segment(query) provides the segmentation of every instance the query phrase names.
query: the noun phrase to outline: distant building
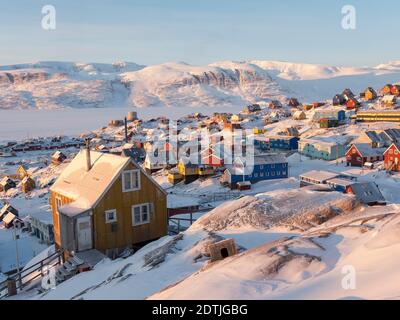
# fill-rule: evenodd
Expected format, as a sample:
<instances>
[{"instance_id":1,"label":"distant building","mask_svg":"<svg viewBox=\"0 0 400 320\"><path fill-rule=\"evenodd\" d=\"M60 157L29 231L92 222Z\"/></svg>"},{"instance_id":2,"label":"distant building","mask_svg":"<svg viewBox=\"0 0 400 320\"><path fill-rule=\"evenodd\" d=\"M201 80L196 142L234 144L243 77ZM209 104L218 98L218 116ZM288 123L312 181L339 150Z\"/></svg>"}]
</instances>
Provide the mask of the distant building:
<instances>
[{"instance_id":1,"label":"distant building","mask_svg":"<svg viewBox=\"0 0 400 320\"><path fill-rule=\"evenodd\" d=\"M299 137L300 135L299 130L295 127L288 127L286 128L282 131L284 135L295 137Z\"/></svg>"},{"instance_id":2,"label":"distant building","mask_svg":"<svg viewBox=\"0 0 400 320\"><path fill-rule=\"evenodd\" d=\"M400 95L400 85L393 85L391 89L391 94L397 97L399 97Z\"/></svg>"},{"instance_id":3,"label":"distant building","mask_svg":"<svg viewBox=\"0 0 400 320\"><path fill-rule=\"evenodd\" d=\"M397 101L397 99L395 95L385 95L382 99L381 103L383 104L381 105L388 106L392 106L396 105Z\"/></svg>"},{"instance_id":4,"label":"distant building","mask_svg":"<svg viewBox=\"0 0 400 320\"><path fill-rule=\"evenodd\" d=\"M383 160L383 154L385 150L380 148L372 148L369 144L365 143L355 143L357 144L352 144L346 153L346 161L348 166L355 166L362 167L366 162L372 163Z\"/></svg>"},{"instance_id":5,"label":"distant building","mask_svg":"<svg viewBox=\"0 0 400 320\"><path fill-rule=\"evenodd\" d=\"M27 193L35 189L36 185L35 181L31 178L32 177L27 176L21 181L20 186L21 184L21 189L23 193Z\"/></svg>"},{"instance_id":6,"label":"distant building","mask_svg":"<svg viewBox=\"0 0 400 320\"><path fill-rule=\"evenodd\" d=\"M347 187L345 192L350 193L355 195L357 200L362 203L370 206L379 205L386 205L386 201L378 187L375 182L366 182L362 183L355 183Z\"/></svg>"},{"instance_id":7,"label":"distant building","mask_svg":"<svg viewBox=\"0 0 400 320\"><path fill-rule=\"evenodd\" d=\"M331 118L322 118L324 119L320 119L319 124L320 124L320 128L329 128L338 127L339 125L339 121L337 119Z\"/></svg>"},{"instance_id":8,"label":"distant building","mask_svg":"<svg viewBox=\"0 0 400 320\"><path fill-rule=\"evenodd\" d=\"M262 110L261 109L261 108L259 104L251 104L253 105L249 105L244 108L244 112L249 113L254 113Z\"/></svg>"},{"instance_id":9,"label":"distant building","mask_svg":"<svg viewBox=\"0 0 400 320\"><path fill-rule=\"evenodd\" d=\"M54 165L58 165L65 161L67 158L67 156L63 153L59 151L57 151L52 155L51 159L51 163Z\"/></svg>"},{"instance_id":10,"label":"distant building","mask_svg":"<svg viewBox=\"0 0 400 320\"><path fill-rule=\"evenodd\" d=\"M300 106L300 104L298 100L299 99L294 98L291 98L288 103L288 106L296 108L296 107Z\"/></svg>"},{"instance_id":11,"label":"distant building","mask_svg":"<svg viewBox=\"0 0 400 320\"><path fill-rule=\"evenodd\" d=\"M346 146L335 142L327 142L318 140L310 139L300 139L298 143L299 147L298 149L300 153L311 158L316 159L320 159L329 161L344 157L346 152Z\"/></svg>"},{"instance_id":12,"label":"distant building","mask_svg":"<svg viewBox=\"0 0 400 320\"><path fill-rule=\"evenodd\" d=\"M0 191L7 192L8 190L16 187L16 182L11 179L10 177L6 176L1 179L0 182Z\"/></svg>"},{"instance_id":13,"label":"distant building","mask_svg":"<svg viewBox=\"0 0 400 320\"><path fill-rule=\"evenodd\" d=\"M344 105L346 102L346 100L344 96L340 94L338 94L334 96L332 100L333 105L336 106Z\"/></svg>"},{"instance_id":14,"label":"distant building","mask_svg":"<svg viewBox=\"0 0 400 320\"><path fill-rule=\"evenodd\" d=\"M275 135L277 136L268 136L267 139L269 139L270 147L270 148L274 149L293 150L297 150L298 148L298 144L299 138L295 136L294 136Z\"/></svg>"},{"instance_id":15,"label":"distant building","mask_svg":"<svg viewBox=\"0 0 400 320\"><path fill-rule=\"evenodd\" d=\"M352 97L348 99L345 104L346 104L347 111L348 110L352 110L357 109L360 105L360 103L356 98Z\"/></svg>"},{"instance_id":16,"label":"distant building","mask_svg":"<svg viewBox=\"0 0 400 320\"><path fill-rule=\"evenodd\" d=\"M312 117L313 122L319 122L320 120L324 118L328 118L335 119L341 122L345 121L346 117L346 112L342 109L338 109L335 108L331 109L320 109L314 110Z\"/></svg>"},{"instance_id":17,"label":"distant building","mask_svg":"<svg viewBox=\"0 0 400 320\"><path fill-rule=\"evenodd\" d=\"M333 190L340 192L345 192L347 186L355 183L356 178L348 175L326 171L313 170L300 175L300 187L315 185L322 185L328 187Z\"/></svg>"},{"instance_id":18,"label":"distant building","mask_svg":"<svg viewBox=\"0 0 400 320\"><path fill-rule=\"evenodd\" d=\"M279 154L267 154L265 155L258 155L254 156L254 160L252 164L247 164L243 161L238 159L234 162L233 166L225 170L221 178L221 183L226 184L232 189L238 188L238 183L247 181L251 183L255 183L260 181L276 179L283 179L288 177L288 163L285 157Z\"/></svg>"},{"instance_id":19,"label":"distant building","mask_svg":"<svg viewBox=\"0 0 400 320\"><path fill-rule=\"evenodd\" d=\"M400 144L396 143L393 143L384 153L384 166L387 171L400 171Z\"/></svg>"},{"instance_id":20,"label":"distant building","mask_svg":"<svg viewBox=\"0 0 400 320\"><path fill-rule=\"evenodd\" d=\"M283 107L281 102L277 100L274 100L269 103L269 108L274 109L279 109Z\"/></svg>"},{"instance_id":21,"label":"distant building","mask_svg":"<svg viewBox=\"0 0 400 320\"><path fill-rule=\"evenodd\" d=\"M351 100L350 99L355 97L355 96L351 89L347 88L342 92L343 97L347 100Z\"/></svg>"},{"instance_id":22,"label":"distant building","mask_svg":"<svg viewBox=\"0 0 400 320\"><path fill-rule=\"evenodd\" d=\"M294 112L293 117L294 120L305 120L307 118L305 112L301 110L297 110L299 111Z\"/></svg>"},{"instance_id":23,"label":"distant building","mask_svg":"<svg viewBox=\"0 0 400 320\"><path fill-rule=\"evenodd\" d=\"M392 85L393 84L386 84L383 88L382 90L384 95L391 95Z\"/></svg>"},{"instance_id":24,"label":"distant building","mask_svg":"<svg viewBox=\"0 0 400 320\"><path fill-rule=\"evenodd\" d=\"M29 228L31 233L40 240L48 245L50 245L54 243L54 230L52 221L44 221L37 218L33 216L32 215L29 219Z\"/></svg>"},{"instance_id":25,"label":"distant building","mask_svg":"<svg viewBox=\"0 0 400 320\"><path fill-rule=\"evenodd\" d=\"M18 210L11 206L10 204L6 203L0 210L0 222L2 221L5 216L9 213L11 213L15 215L15 216L19 216L19 214Z\"/></svg>"},{"instance_id":26,"label":"distant building","mask_svg":"<svg viewBox=\"0 0 400 320\"><path fill-rule=\"evenodd\" d=\"M400 111L396 110L384 110L378 111L372 110L374 111L360 111L356 113L355 120L358 122L400 122Z\"/></svg>"},{"instance_id":27,"label":"distant building","mask_svg":"<svg viewBox=\"0 0 400 320\"><path fill-rule=\"evenodd\" d=\"M364 92L364 98L366 101L370 101L375 100L378 96L376 92L372 87L368 87Z\"/></svg>"}]
</instances>

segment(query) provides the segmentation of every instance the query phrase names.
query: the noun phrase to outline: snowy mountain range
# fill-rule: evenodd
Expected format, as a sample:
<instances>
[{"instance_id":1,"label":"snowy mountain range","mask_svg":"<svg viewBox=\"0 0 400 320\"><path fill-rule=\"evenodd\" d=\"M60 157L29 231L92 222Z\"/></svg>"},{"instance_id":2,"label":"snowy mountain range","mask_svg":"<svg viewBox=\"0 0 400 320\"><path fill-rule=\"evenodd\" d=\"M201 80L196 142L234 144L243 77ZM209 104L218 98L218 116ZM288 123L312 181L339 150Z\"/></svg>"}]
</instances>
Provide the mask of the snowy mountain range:
<instances>
[{"instance_id":1,"label":"snowy mountain range","mask_svg":"<svg viewBox=\"0 0 400 320\"><path fill-rule=\"evenodd\" d=\"M272 99L284 100L293 96L307 102L330 99L333 95L348 87L358 92L369 86L380 87L387 83L397 83L400 79L400 61L393 62L372 67L343 67L274 61L263 61L256 60L242 62L226 61L218 62L205 66L193 66L183 62L173 62L149 66L145 66L127 62L117 62L112 64L61 62L42 62L4 66L0 66L0 109L36 109L122 107L161 107L238 106L247 104L268 102Z\"/></svg>"}]
</instances>

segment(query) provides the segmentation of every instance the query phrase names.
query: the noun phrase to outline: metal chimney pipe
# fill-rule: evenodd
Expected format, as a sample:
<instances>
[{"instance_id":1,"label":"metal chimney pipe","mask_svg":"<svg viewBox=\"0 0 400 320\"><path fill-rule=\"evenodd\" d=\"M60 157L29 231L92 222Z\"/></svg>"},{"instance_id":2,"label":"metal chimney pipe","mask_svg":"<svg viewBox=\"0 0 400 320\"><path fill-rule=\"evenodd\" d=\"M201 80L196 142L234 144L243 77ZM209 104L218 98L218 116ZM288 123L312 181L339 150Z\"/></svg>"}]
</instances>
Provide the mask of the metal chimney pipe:
<instances>
[{"instance_id":1,"label":"metal chimney pipe","mask_svg":"<svg viewBox=\"0 0 400 320\"><path fill-rule=\"evenodd\" d=\"M90 139L86 139L86 171L90 171L91 169L92 164L91 166L90 146Z\"/></svg>"},{"instance_id":2,"label":"metal chimney pipe","mask_svg":"<svg viewBox=\"0 0 400 320\"><path fill-rule=\"evenodd\" d=\"M128 143L128 129L127 122L127 118L126 116L124 120L125 130L125 142Z\"/></svg>"}]
</instances>

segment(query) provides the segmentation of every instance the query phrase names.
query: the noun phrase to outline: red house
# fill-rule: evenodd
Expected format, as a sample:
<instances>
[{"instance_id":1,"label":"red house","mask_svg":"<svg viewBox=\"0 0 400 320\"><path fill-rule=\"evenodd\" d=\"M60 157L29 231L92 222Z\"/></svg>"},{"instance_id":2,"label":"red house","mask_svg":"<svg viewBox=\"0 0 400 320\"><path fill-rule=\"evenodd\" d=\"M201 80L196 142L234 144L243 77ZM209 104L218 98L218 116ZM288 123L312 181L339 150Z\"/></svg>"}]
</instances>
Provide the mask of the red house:
<instances>
[{"instance_id":1,"label":"red house","mask_svg":"<svg viewBox=\"0 0 400 320\"><path fill-rule=\"evenodd\" d=\"M391 88L391 94L397 96L397 97L400 96L400 85L393 85Z\"/></svg>"},{"instance_id":2,"label":"red house","mask_svg":"<svg viewBox=\"0 0 400 320\"><path fill-rule=\"evenodd\" d=\"M217 155L214 149L210 147L210 148L207 149L203 151L203 155L202 160L204 165L208 165L214 167L223 167L224 165L224 160L221 154L219 155Z\"/></svg>"},{"instance_id":3,"label":"red house","mask_svg":"<svg viewBox=\"0 0 400 320\"><path fill-rule=\"evenodd\" d=\"M372 148L369 144L365 143L361 143L357 144L352 144L346 153L346 160L348 166L353 166L362 167L367 162L374 163L372 162L382 161L384 156L383 155L383 150L379 148Z\"/></svg>"},{"instance_id":4,"label":"red house","mask_svg":"<svg viewBox=\"0 0 400 320\"><path fill-rule=\"evenodd\" d=\"M352 110L357 108L360 104L358 100L354 98L349 98L346 103L346 105L347 109Z\"/></svg>"},{"instance_id":5,"label":"red house","mask_svg":"<svg viewBox=\"0 0 400 320\"><path fill-rule=\"evenodd\" d=\"M385 151L384 156L384 166L386 170L391 171L400 171L400 145L395 143L394 143Z\"/></svg>"}]
</instances>

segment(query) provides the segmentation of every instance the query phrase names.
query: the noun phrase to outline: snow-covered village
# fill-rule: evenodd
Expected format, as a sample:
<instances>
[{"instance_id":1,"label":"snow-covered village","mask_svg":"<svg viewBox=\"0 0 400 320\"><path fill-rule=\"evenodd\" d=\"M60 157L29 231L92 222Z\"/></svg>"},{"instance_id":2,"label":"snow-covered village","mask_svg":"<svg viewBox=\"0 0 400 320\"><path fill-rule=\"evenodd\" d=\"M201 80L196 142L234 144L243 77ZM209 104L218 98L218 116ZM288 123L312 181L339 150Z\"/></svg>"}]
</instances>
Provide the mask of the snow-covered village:
<instances>
[{"instance_id":1,"label":"snow-covered village","mask_svg":"<svg viewBox=\"0 0 400 320\"><path fill-rule=\"evenodd\" d=\"M176 62L140 64L122 61L111 63L64 62L59 61L5 64L0 67L0 301L29 300L289 300L396 299L400 298L398 258L400 254L400 60L367 66L346 67L314 63L285 62L276 60L229 60L200 64Z\"/></svg>"}]
</instances>

